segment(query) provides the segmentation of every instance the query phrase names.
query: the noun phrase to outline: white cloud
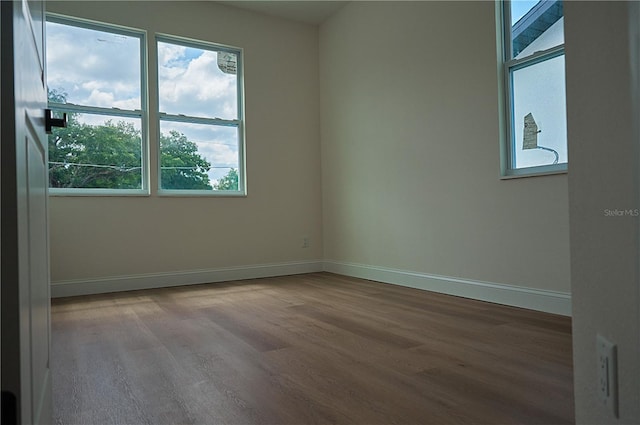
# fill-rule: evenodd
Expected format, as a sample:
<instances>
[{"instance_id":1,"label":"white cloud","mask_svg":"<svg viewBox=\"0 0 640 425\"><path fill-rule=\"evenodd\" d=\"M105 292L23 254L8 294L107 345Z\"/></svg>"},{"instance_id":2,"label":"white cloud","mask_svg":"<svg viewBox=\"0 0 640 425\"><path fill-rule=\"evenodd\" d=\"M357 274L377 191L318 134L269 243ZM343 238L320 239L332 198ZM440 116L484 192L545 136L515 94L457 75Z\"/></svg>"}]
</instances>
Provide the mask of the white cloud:
<instances>
[{"instance_id":1,"label":"white cloud","mask_svg":"<svg viewBox=\"0 0 640 425\"><path fill-rule=\"evenodd\" d=\"M103 94L111 95L114 102L131 105L136 98L135 108L140 108L140 43L138 38L73 27L52 23L47 23L47 45L57 47L47 51L47 81L50 89L61 90L68 93L68 102L92 106L114 106L114 104L107 105L91 103L95 101L105 102L109 99Z\"/></svg>"},{"instance_id":2,"label":"white cloud","mask_svg":"<svg viewBox=\"0 0 640 425\"><path fill-rule=\"evenodd\" d=\"M47 44L56 47L47 51L48 84L50 89L58 89L68 93L68 101L72 103L109 108L136 109L141 108L140 48L139 39L90 30L49 23L47 27ZM237 119L237 75L223 73L217 66L217 52L185 47L168 43L158 43L160 106L162 112L212 118ZM239 168L237 128L170 122L163 122L160 129L165 133L174 128L198 145L198 152L214 166L209 173L211 179L216 180L227 174L230 168ZM99 126L105 118L97 115L83 115L82 121ZM123 118L106 117L115 121L128 121ZM140 120L131 120L136 123L136 128L140 128Z\"/></svg>"},{"instance_id":3,"label":"white cloud","mask_svg":"<svg viewBox=\"0 0 640 425\"><path fill-rule=\"evenodd\" d=\"M167 66L171 62L180 58L184 56L187 47L172 44L164 43L158 43L158 60L159 64L163 66Z\"/></svg>"},{"instance_id":4,"label":"white cloud","mask_svg":"<svg viewBox=\"0 0 640 425\"><path fill-rule=\"evenodd\" d=\"M137 38L51 23L47 23L47 43L57 47L47 51L48 83L50 89L61 90L68 93L68 102L92 106L115 107L126 109L140 109L140 46ZM217 65L217 52L191 48L169 43L158 43L160 106L163 112L214 118L237 119L237 76L223 73Z\"/></svg>"},{"instance_id":5,"label":"white cloud","mask_svg":"<svg viewBox=\"0 0 640 425\"><path fill-rule=\"evenodd\" d=\"M110 107L114 102L114 97L112 93L102 92L96 89L93 89L87 99L88 103L98 106L106 107Z\"/></svg>"},{"instance_id":6,"label":"white cloud","mask_svg":"<svg viewBox=\"0 0 640 425\"><path fill-rule=\"evenodd\" d=\"M159 49L162 53L159 72L160 100L160 108L163 112L213 118L237 119L237 76L223 73L217 65L217 52L197 49L185 49L181 51L173 49L174 45L159 42Z\"/></svg>"}]
</instances>

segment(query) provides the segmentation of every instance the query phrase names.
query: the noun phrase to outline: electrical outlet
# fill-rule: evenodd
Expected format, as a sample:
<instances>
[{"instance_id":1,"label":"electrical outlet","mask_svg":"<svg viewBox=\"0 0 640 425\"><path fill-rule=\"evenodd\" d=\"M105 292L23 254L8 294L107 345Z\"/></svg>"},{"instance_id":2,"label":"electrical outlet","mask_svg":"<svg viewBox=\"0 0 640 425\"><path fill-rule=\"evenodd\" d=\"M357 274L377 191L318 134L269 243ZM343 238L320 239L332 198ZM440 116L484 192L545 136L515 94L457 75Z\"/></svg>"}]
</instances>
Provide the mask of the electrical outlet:
<instances>
[{"instance_id":1,"label":"electrical outlet","mask_svg":"<svg viewBox=\"0 0 640 425\"><path fill-rule=\"evenodd\" d=\"M304 236L302 239L302 243L301 247L304 248L309 248L310 244L310 240L308 236Z\"/></svg>"},{"instance_id":2,"label":"electrical outlet","mask_svg":"<svg viewBox=\"0 0 640 425\"><path fill-rule=\"evenodd\" d=\"M601 401L614 416L618 417L617 381L617 369L616 346L601 335L597 335L597 358L598 380L597 384L598 394Z\"/></svg>"}]
</instances>

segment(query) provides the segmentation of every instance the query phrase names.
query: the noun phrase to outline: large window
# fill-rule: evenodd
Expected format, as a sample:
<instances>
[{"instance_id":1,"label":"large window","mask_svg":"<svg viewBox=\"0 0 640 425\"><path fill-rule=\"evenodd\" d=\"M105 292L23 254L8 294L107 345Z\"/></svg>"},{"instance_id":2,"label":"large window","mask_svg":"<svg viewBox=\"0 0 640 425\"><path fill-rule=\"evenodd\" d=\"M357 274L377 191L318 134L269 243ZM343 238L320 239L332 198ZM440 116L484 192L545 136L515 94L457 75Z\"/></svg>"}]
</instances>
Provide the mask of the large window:
<instances>
[{"instance_id":1,"label":"large window","mask_svg":"<svg viewBox=\"0 0 640 425\"><path fill-rule=\"evenodd\" d=\"M522 176L567 171L567 149L565 79L563 2L558 0L537 1L505 1L501 3L503 26L503 72L505 92L506 138L503 148L502 168L504 176Z\"/></svg>"},{"instance_id":2,"label":"large window","mask_svg":"<svg viewBox=\"0 0 640 425\"><path fill-rule=\"evenodd\" d=\"M49 15L46 26L47 38L47 79L49 106L55 115L67 114L68 124L66 128L56 128L49 136L49 180L52 193L70 193L107 194L115 192L122 194L143 194L147 192L146 143L146 100L144 66L145 46L143 33L126 29L89 23Z\"/></svg>"},{"instance_id":3,"label":"large window","mask_svg":"<svg viewBox=\"0 0 640 425\"><path fill-rule=\"evenodd\" d=\"M189 41L168 37L157 37L158 65L158 85L160 142L159 146L160 176L160 190L166 192L187 191L191 193L206 191L225 191L229 193L242 193L244 185L243 161L241 84L238 75L241 65L241 51L220 46ZM175 150L188 151L190 161L176 158Z\"/></svg>"},{"instance_id":4,"label":"large window","mask_svg":"<svg viewBox=\"0 0 640 425\"><path fill-rule=\"evenodd\" d=\"M145 32L52 15L47 18L47 80L50 108L57 117L67 113L68 123L67 128L55 128L49 138L49 169L51 193L67 195L145 195L156 192L161 195L242 195L246 194L243 133L242 56L239 49L159 34L152 38L157 54L148 56L151 62L147 65L146 45L149 41ZM151 88L151 95L147 96L148 81L158 81ZM150 177L158 181L158 186L149 183ZM150 158L157 158L156 164L150 165ZM146 107L149 97L152 107Z\"/></svg>"}]
</instances>

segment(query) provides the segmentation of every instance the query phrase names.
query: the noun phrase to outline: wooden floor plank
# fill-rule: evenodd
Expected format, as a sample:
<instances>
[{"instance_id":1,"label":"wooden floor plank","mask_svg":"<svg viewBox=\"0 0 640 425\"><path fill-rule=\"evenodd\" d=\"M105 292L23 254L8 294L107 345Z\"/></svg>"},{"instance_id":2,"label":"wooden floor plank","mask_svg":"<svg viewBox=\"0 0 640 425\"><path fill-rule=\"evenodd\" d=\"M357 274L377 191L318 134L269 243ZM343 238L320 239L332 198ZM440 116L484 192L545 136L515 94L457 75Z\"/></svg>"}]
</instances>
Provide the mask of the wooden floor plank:
<instances>
[{"instance_id":1,"label":"wooden floor plank","mask_svg":"<svg viewBox=\"0 0 640 425\"><path fill-rule=\"evenodd\" d=\"M52 355L54 415L57 424L537 424L569 424L574 423L571 350L571 322L569 318L325 273L58 299L52 301Z\"/></svg>"}]
</instances>

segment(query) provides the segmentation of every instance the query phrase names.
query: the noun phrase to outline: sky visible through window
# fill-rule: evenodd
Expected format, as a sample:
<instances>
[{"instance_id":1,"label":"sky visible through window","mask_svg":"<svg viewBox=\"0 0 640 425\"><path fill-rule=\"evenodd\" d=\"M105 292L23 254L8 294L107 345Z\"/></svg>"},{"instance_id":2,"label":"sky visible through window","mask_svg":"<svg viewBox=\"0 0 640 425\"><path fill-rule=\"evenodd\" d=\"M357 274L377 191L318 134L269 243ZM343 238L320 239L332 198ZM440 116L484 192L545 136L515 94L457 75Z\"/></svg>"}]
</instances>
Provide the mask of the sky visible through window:
<instances>
[{"instance_id":1,"label":"sky visible through window","mask_svg":"<svg viewBox=\"0 0 640 425\"><path fill-rule=\"evenodd\" d=\"M564 55L548 56L543 61L516 66L511 66L509 70L512 108L512 154L514 161L513 168L523 168L567 163L565 104L564 65ZM525 29L521 24L517 30L518 38L512 33L513 43L514 59L520 60L563 44L564 38L562 13L557 10L555 1L545 0L540 1L514 0L510 2L511 12L510 24L513 28L529 11L546 1L547 8L541 8L535 19L528 23L529 27ZM525 122L527 116L536 123L535 135L531 138L532 145L525 147L524 138Z\"/></svg>"},{"instance_id":2,"label":"sky visible through window","mask_svg":"<svg viewBox=\"0 0 640 425\"><path fill-rule=\"evenodd\" d=\"M141 43L138 37L61 24L47 21L47 44L56 48L47 50L47 83L49 89L66 94L66 102L85 106L133 110L142 110L141 81ZM216 51L182 46L171 43L158 42L158 68L159 106L160 112L205 118L239 119L237 84L237 75L223 72L218 68ZM213 165L209 174L212 183L228 173L231 168L239 169L238 137L236 128L179 122L163 121L159 129L165 134L175 129L197 144L199 154ZM91 114L83 114L79 117L85 124L102 125L105 117ZM151 66L148 72L156 72ZM121 120L114 116L114 121Z\"/></svg>"},{"instance_id":3,"label":"sky visible through window","mask_svg":"<svg viewBox=\"0 0 640 425\"><path fill-rule=\"evenodd\" d=\"M233 74L228 74L221 71L217 61L218 52L210 50L199 49L162 42L158 42L159 111L161 112L207 118L238 119L237 96L237 76Z\"/></svg>"},{"instance_id":4,"label":"sky visible through window","mask_svg":"<svg viewBox=\"0 0 640 425\"><path fill-rule=\"evenodd\" d=\"M159 108L160 112L176 115L183 115L202 118L219 118L227 120L239 119L237 84L237 75L223 72L218 65L218 51L189 47L168 42L158 41L158 64ZM210 162L212 166L208 174L211 180L217 180L227 174L231 168L239 169L238 135L236 128L183 122L161 121L161 132L165 134L172 130L180 132L198 145L198 152Z\"/></svg>"},{"instance_id":5,"label":"sky visible through window","mask_svg":"<svg viewBox=\"0 0 640 425\"><path fill-rule=\"evenodd\" d=\"M528 0L516 0L511 2L511 25L513 25L525 15L530 10L537 4L540 2L537 0L532 1Z\"/></svg>"},{"instance_id":6,"label":"sky visible through window","mask_svg":"<svg viewBox=\"0 0 640 425\"><path fill-rule=\"evenodd\" d=\"M140 38L47 22L47 45L56 47L47 50L47 78L48 88L66 93L67 102L81 105L111 108L115 107L129 110L141 109Z\"/></svg>"}]
</instances>

